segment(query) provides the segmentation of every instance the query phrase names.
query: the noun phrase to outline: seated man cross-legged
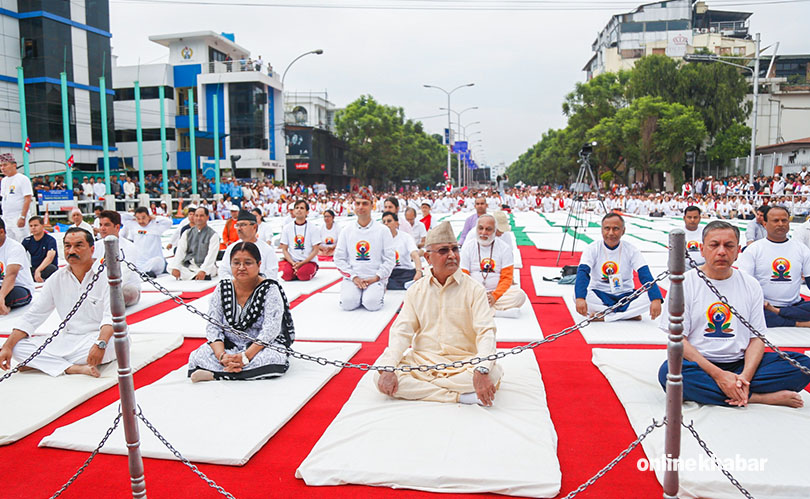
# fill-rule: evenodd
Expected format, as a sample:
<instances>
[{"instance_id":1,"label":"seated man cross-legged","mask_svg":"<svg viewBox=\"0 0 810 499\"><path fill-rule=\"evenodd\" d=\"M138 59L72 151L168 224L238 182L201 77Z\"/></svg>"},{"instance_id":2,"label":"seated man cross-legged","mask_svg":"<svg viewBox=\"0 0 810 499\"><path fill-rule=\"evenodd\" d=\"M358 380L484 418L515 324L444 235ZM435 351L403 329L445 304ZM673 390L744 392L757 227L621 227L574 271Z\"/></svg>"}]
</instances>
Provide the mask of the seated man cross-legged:
<instances>
[{"instance_id":1,"label":"seated man cross-legged","mask_svg":"<svg viewBox=\"0 0 810 499\"><path fill-rule=\"evenodd\" d=\"M29 258L22 244L7 235L5 222L0 218L0 279L2 283L0 287L0 315L6 315L13 309L29 304L35 289L35 285L30 269Z\"/></svg>"},{"instance_id":2,"label":"seated man cross-legged","mask_svg":"<svg viewBox=\"0 0 810 499\"><path fill-rule=\"evenodd\" d=\"M684 304L683 327L684 343L683 380L683 399L705 404L742 407L752 403L802 407L803 401L799 393L810 383L810 377L773 352L764 352L764 345L712 291L695 272L686 272L683 284ZM724 221L713 221L703 229L702 254L706 262L700 267L721 294L728 298L728 302L760 332L765 330L762 290L754 278L732 267L740 251L738 228ZM785 352L803 366L810 368L810 357L794 352ZM665 388L669 362L664 362L659 371L659 382ZM668 308L665 307L660 322L661 329L668 330Z\"/></svg>"},{"instance_id":3,"label":"seated man cross-legged","mask_svg":"<svg viewBox=\"0 0 810 499\"><path fill-rule=\"evenodd\" d=\"M193 224L179 237L177 251L168 264L168 270L177 280L208 280L217 275L216 257L218 256L220 241L219 235L208 225L209 211L206 207L199 207L193 213Z\"/></svg>"},{"instance_id":4,"label":"seated man cross-legged","mask_svg":"<svg viewBox=\"0 0 810 499\"><path fill-rule=\"evenodd\" d=\"M28 253L31 261L31 274L36 282L42 283L55 272L58 268L57 243L54 237L46 233L42 218L38 216L34 216L29 219L29 228L31 234L23 239L22 244L25 249Z\"/></svg>"},{"instance_id":5,"label":"seated man cross-legged","mask_svg":"<svg viewBox=\"0 0 810 499\"><path fill-rule=\"evenodd\" d=\"M609 213L602 218L601 229L603 240L594 241L584 250L578 267L575 285L576 310L581 316L593 315L613 305L634 291L633 270L637 271L640 282L644 285L654 279L642 255L636 247L620 239L625 234L625 221L619 214ZM646 307L643 302L632 301L604 317L605 322L628 319L638 320ZM653 320L661 314L662 295L657 285L653 285L647 292L650 301L649 312Z\"/></svg>"},{"instance_id":6,"label":"seated man cross-legged","mask_svg":"<svg viewBox=\"0 0 810 499\"><path fill-rule=\"evenodd\" d=\"M426 238L426 257L432 268L429 274L417 281L408 290L400 313L390 329L389 345L377 362L381 365L399 366L406 365L413 366L469 360L474 357L485 357L496 352L495 325L494 318L484 287L459 270L459 247L449 222L443 222L430 230ZM485 361L475 366L470 365L438 371L380 372L377 384L379 391L394 398L491 406L502 375L501 367L492 361Z\"/></svg>"},{"instance_id":7,"label":"seated man cross-legged","mask_svg":"<svg viewBox=\"0 0 810 499\"><path fill-rule=\"evenodd\" d=\"M119 249L121 257L128 262L133 263L138 261L138 251L134 243L127 239L119 236L121 225L121 215L117 212L108 210L100 211L98 219L98 233L103 238L112 235L119 238ZM141 295L141 285L142 281L137 273L132 271L126 264L122 263L120 266L122 274L122 288L125 304L128 307L136 304L140 301ZM93 256L97 261L103 261L105 254L105 247L102 240L95 245Z\"/></svg>"},{"instance_id":8,"label":"seated man cross-legged","mask_svg":"<svg viewBox=\"0 0 810 499\"><path fill-rule=\"evenodd\" d=\"M804 301L800 295L802 280L810 284L810 249L795 239L788 239L789 223L789 215L786 209L781 206L772 206L764 215L764 224L767 236L750 244L739 258L738 268L756 279L760 284L764 297L765 320L768 327L810 327L810 302Z\"/></svg>"},{"instance_id":9,"label":"seated man cross-legged","mask_svg":"<svg viewBox=\"0 0 810 499\"><path fill-rule=\"evenodd\" d=\"M461 270L483 285L486 291L489 305L496 310L501 311L509 310L511 314L518 315L520 307L525 303L527 296L517 285L513 285L514 270L513 251L510 245L496 235L496 225L495 216L488 214L480 215L476 224L476 238L468 237L461 250Z\"/></svg>"},{"instance_id":10,"label":"seated man cross-legged","mask_svg":"<svg viewBox=\"0 0 810 499\"><path fill-rule=\"evenodd\" d=\"M138 250L136 265L138 269L153 278L163 273L166 268L166 261L163 255L161 235L173 226L172 221L166 217L152 215L146 207L141 206L136 209L134 218L125 222L121 231L121 236L134 242ZM126 218L132 216L125 213Z\"/></svg>"},{"instance_id":11,"label":"seated man cross-legged","mask_svg":"<svg viewBox=\"0 0 810 499\"><path fill-rule=\"evenodd\" d=\"M67 230L64 237L64 254L67 265L56 272L46 281L30 308L18 323L0 351L0 368L7 370L11 367L11 360L24 361L42 345L48 336L32 336L55 309L62 320L70 312L98 270L100 262L93 258L94 237L91 233L83 229L75 227ZM77 312L66 325L64 331L52 341L45 350L32 360L26 367L42 371L51 376L58 376L62 374L83 374L99 378L97 366L116 359L115 348L108 348L108 343L113 334L109 287L106 277L101 275Z\"/></svg>"}]
</instances>

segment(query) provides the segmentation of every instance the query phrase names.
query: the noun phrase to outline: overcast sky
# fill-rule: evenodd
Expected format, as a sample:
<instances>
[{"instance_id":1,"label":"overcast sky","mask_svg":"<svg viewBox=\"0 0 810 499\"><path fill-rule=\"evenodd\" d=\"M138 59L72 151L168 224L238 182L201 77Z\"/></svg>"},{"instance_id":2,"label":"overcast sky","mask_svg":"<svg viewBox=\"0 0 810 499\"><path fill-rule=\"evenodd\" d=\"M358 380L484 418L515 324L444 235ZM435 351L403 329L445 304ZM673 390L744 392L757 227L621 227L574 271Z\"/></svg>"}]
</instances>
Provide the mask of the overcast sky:
<instances>
[{"instance_id":1,"label":"overcast sky","mask_svg":"<svg viewBox=\"0 0 810 499\"><path fill-rule=\"evenodd\" d=\"M332 9L145 4L110 0L113 51L121 65L167 61L168 49L147 40L150 35L206 30L235 33L236 42L273 65L280 73L295 56L318 47L325 51L321 56L311 55L297 62L287 75L286 88L292 91L328 91L329 99L338 106L344 106L363 94L370 94L382 103L402 107L409 118L421 118L441 113L438 107L446 107L446 95L438 90L422 88L425 83L450 88L474 81L475 87L461 89L452 95L451 107L458 111L473 106L480 108L462 114L462 123L482 122L467 129L468 134L481 130L470 140L481 139L487 162L509 164L538 140L544 130L566 126L560 103L577 81L584 81L583 67L592 55L591 43L613 14L630 11L633 5L619 1L607 2L611 10L549 11L437 11ZM764 46L780 40L779 54L810 53L806 31L797 20L810 18L810 2L738 6L708 2L711 9L752 11L751 32L761 31ZM430 133L440 133L447 126L446 117L421 119ZM324 0L320 3L347 3L339 0Z\"/></svg>"}]
</instances>

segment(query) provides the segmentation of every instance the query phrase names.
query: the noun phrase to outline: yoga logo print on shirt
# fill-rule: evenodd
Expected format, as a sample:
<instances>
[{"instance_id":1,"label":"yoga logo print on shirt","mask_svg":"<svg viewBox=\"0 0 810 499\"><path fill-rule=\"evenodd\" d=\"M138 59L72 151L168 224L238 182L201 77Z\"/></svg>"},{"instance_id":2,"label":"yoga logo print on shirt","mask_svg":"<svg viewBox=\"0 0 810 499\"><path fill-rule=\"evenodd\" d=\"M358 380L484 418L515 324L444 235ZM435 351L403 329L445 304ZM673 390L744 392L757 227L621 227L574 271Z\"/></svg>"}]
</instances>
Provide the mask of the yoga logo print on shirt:
<instances>
[{"instance_id":1,"label":"yoga logo print on shirt","mask_svg":"<svg viewBox=\"0 0 810 499\"><path fill-rule=\"evenodd\" d=\"M366 241L359 241L356 245L356 260L361 261L370 261L370 244Z\"/></svg>"},{"instance_id":2,"label":"yoga logo print on shirt","mask_svg":"<svg viewBox=\"0 0 810 499\"><path fill-rule=\"evenodd\" d=\"M395 250L395 265L398 266L400 265L400 257L399 252Z\"/></svg>"},{"instance_id":3,"label":"yoga logo print on shirt","mask_svg":"<svg viewBox=\"0 0 810 499\"><path fill-rule=\"evenodd\" d=\"M483 258L480 262L480 268L481 272L490 273L495 271L496 267L496 263L494 259L488 258Z\"/></svg>"},{"instance_id":4,"label":"yoga logo print on shirt","mask_svg":"<svg viewBox=\"0 0 810 499\"><path fill-rule=\"evenodd\" d=\"M617 263L612 261L606 261L602 266L602 275L601 280L604 282L608 282L611 276L617 275L619 271L619 267Z\"/></svg>"},{"instance_id":5,"label":"yoga logo print on shirt","mask_svg":"<svg viewBox=\"0 0 810 499\"><path fill-rule=\"evenodd\" d=\"M687 251L694 252L698 252L701 250L702 246L701 242L695 241L688 241L686 244Z\"/></svg>"},{"instance_id":6,"label":"yoga logo print on shirt","mask_svg":"<svg viewBox=\"0 0 810 499\"><path fill-rule=\"evenodd\" d=\"M732 317L732 313L728 306L721 302L715 302L708 307L706 315L708 322L704 337L721 338L731 338L735 336L731 334L734 330L730 328Z\"/></svg>"},{"instance_id":7,"label":"yoga logo print on shirt","mask_svg":"<svg viewBox=\"0 0 810 499\"><path fill-rule=\"evenodd\" d=\"M294 249L299 250L304 250L305 248L304 241L305 243L305 237L302 233L301 235L296 234L294 238Z\"/></svg>"},{"instance_id":8,"label":"yoga logo print on shirt","mask_svg":"<svg viewBox=\"0 0 810 499\"><path fill-rule=\"evenodd\" d=\"M4 271L4 266L3 262L0 262L0 279L1 281L4 277L5 276Z\"/></svg>"},{"instance_id":9,"label":"yoga logo print on shirt","mask_svg":"<svg viewBox=\"0 0 810 499\"><path fill-rule=\"evenodd\" d=\"M9 188L9 195L11 195L15 194L16 185L10 185Z\"/></svg>"},{"instance_id":10,"label":"yoga logo print on shirt","mask_svg":"<svg viewBox=\"0 0 810 499\"><path fill-rule=\"evenodd\" d=\"M324 240L324 244L328 246L331 246L335 244L334 238L327 236Z\"/></svg>"},{"instance_id":11,"label":"yoga logo print on shirt","mask_svg":"<svg viewBox=\"0 0 810 499\"><path fill-rule=\"evenodd\" d=\"M772 264L773 273L771 279L772 282L787 282L791 281L790 270L791 265L789 260L783 257L779 257L774 260Z\"/></svg>"},{"instance_id":12,"label":"yoga logo print on shirt","mask_svg":"<svg viewBox=\"0 0 810 499\"><path fill-rule=\"evenodd\" d=\"M144 235L148 233L148 231L146 230L141 229L137 231L137 234Z\"/></svg>"}]
</instances>

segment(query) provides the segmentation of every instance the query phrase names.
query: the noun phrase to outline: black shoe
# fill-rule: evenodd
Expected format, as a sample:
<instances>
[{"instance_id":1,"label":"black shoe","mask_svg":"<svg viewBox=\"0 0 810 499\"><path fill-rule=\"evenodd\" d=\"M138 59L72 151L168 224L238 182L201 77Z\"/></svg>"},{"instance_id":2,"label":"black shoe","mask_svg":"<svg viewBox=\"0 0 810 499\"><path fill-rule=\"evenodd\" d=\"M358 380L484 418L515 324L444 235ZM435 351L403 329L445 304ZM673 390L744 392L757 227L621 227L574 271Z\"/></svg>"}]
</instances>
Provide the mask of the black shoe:
<instances>
[{"instance_id":1,"label":"black shoe","mask_svg":"<svg viewBox=\"0 0 810 499\"><path fill-rule=\"evenodd\" d=\"M213 280L212 279L210 275L206 275L204 279L204 280L209 281Z\"/></svg>"},{"instance_id":2,"label":"black shoe","mask_svg":"<svg viewBox=\"0 0 810 499\"><path fill-rule=\"evenodd\" d=\"M150 271L146 272L146 275L151 278L156 278L156 274L154 272Z\"/></svg>"}]
</instances>

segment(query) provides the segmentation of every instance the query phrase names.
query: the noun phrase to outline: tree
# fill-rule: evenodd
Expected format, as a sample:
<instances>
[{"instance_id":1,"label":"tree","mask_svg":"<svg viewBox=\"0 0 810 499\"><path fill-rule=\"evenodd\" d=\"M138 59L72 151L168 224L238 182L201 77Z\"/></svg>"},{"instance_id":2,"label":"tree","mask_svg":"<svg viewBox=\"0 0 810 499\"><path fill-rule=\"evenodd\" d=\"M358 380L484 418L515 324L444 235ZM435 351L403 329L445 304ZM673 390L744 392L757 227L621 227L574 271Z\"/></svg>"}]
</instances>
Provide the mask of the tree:
<instances>
[{"instance_id":1,"label":"tree","mask_svg":"<svg viewBox=\"0 0 810 499\"><path fill-rule=\"evenodd\" d=\"M679 102L679 62L664 55L652 55L643 57L637 61L631 73L627 84L626 93L627 98L631 101L645 96L660 97L668 102Z\"/></svg>"},{"instance_id":2,"label":"tree","mask_svg":"<svg viewBox=\"0 0 810 499\"><path fill-rule=\"evenodd\" d=\"M405 121L403 108L379 104L372 96L363 95L336 114L335 121L337 135L348 143L349 149L349 156L355 169L356 175L365 181L381 184L392 181L423 179L428 182L438 181L441 177L441 172L445 165L445 148L424 131L421 122Z\"/></svg>"},{"instance_id":3,"label":"tree","mask_svg":"<svg viewBox=\"0 0 810 499\"><path fill-rule=\"evenodd\" d=\"M734 157L746 156L750 150L751 128L743 124L738 123L734 123L723 130L719 132L714 141L707 151L707 155L710 160L716 162L724 163Z\"/></svg>"}]
</instances>

